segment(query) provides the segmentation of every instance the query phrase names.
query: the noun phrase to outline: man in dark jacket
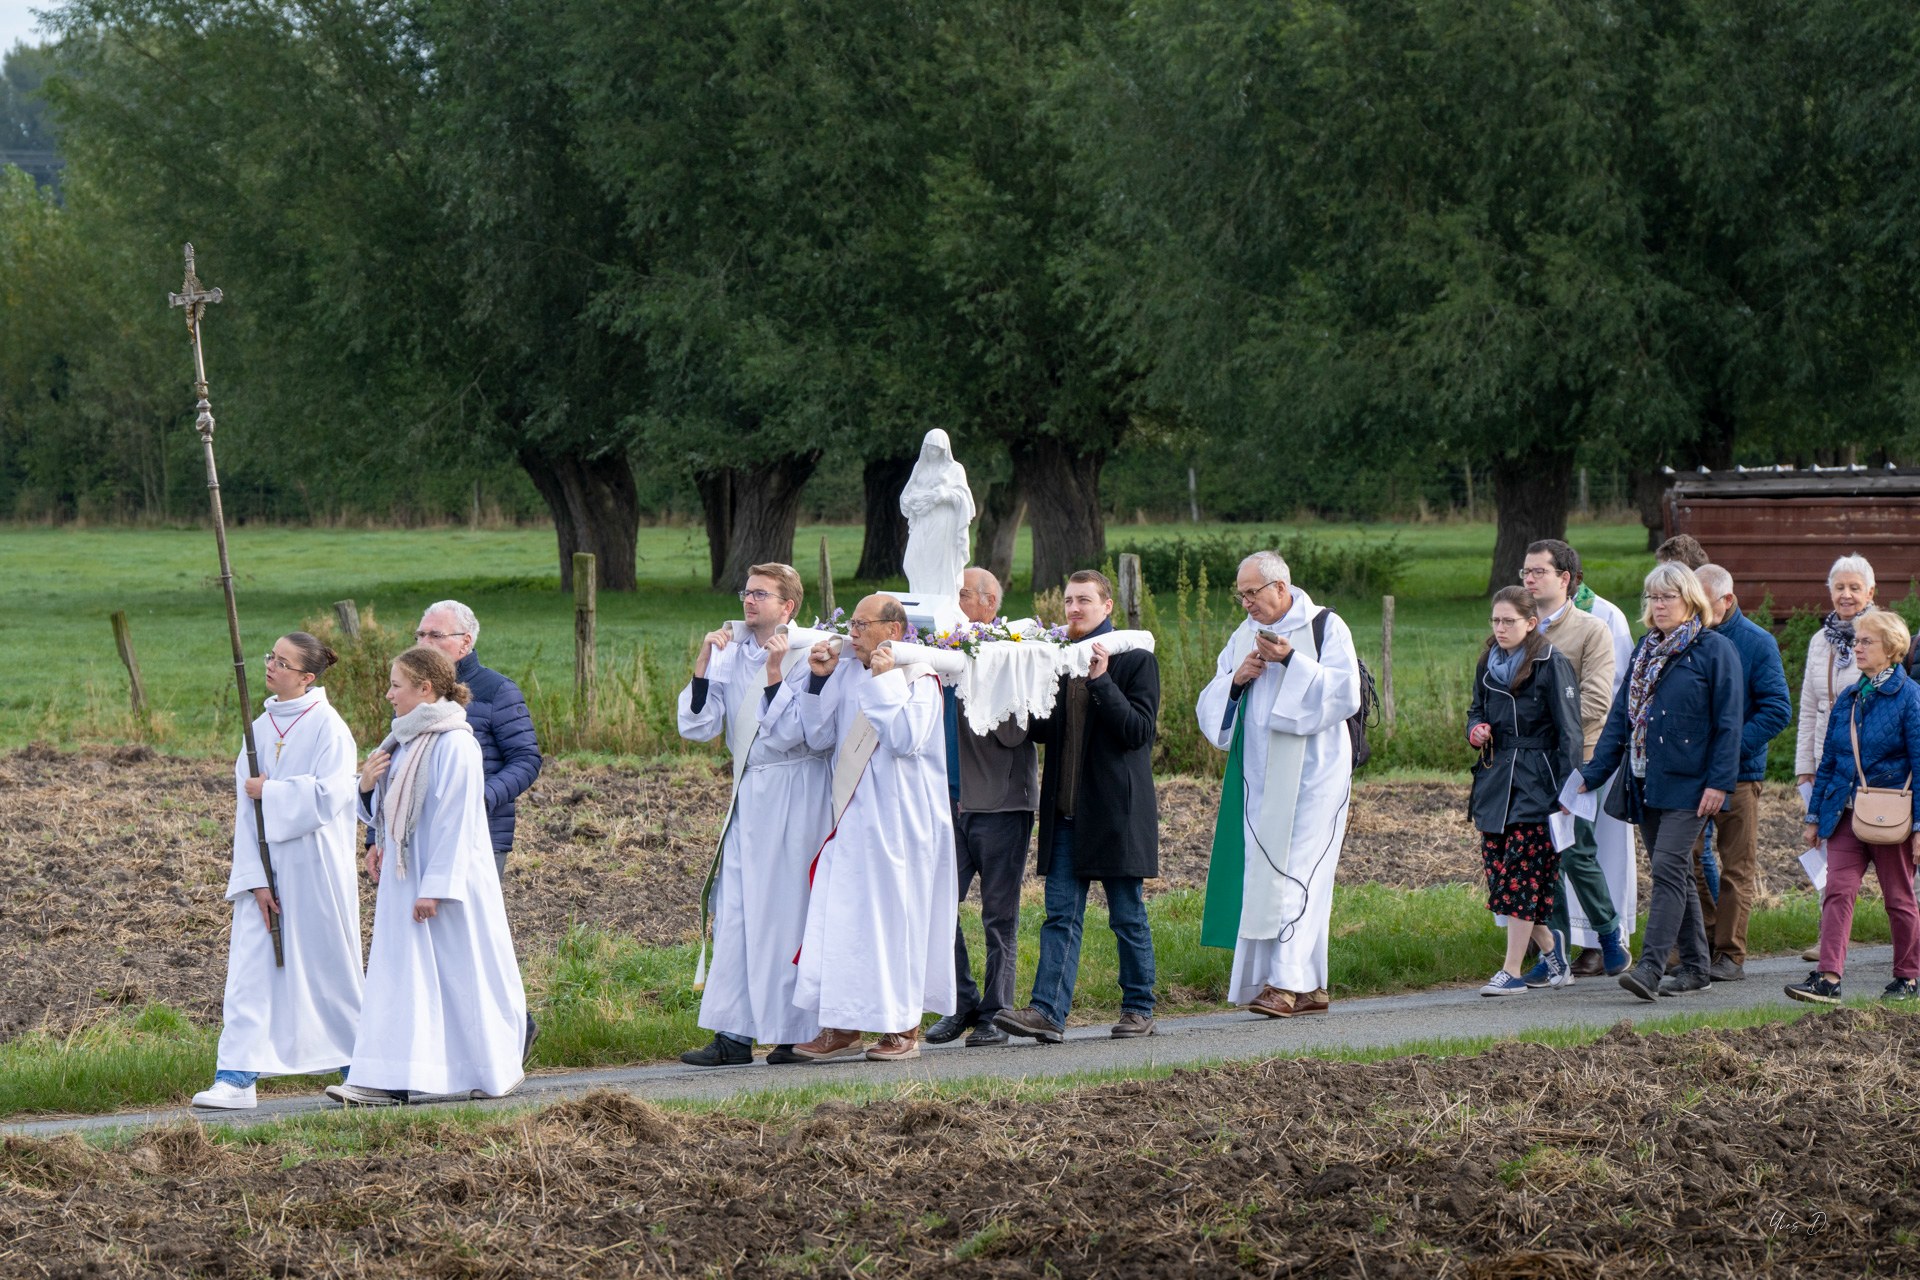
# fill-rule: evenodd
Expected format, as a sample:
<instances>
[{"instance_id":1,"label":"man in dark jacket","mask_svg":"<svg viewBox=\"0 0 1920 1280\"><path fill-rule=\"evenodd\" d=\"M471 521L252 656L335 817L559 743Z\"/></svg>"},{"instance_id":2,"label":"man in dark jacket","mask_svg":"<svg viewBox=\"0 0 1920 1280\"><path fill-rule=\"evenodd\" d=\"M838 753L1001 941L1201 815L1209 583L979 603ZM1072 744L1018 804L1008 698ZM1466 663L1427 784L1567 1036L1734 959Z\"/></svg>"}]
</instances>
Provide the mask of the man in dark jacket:
<instances>
[{"instance_id":1,"label":"man in dark jacket","mask_svg":"<svg viewBox=\"0 0 1920 1280\"><path fill-rule=\"evenodd\" d=\"M1779 644L1769 630L1742 615L1730 572L1711 562L1695 571L1712 607L1711 627L1734 643L1744 675L1745 701L1737 786L1723 810L1713 819L1714 841L1720 868L1718 900L1710 892L1703 867L1698 864L1700 845L1696 843L1696 874L1705 930L1713 953L1711 976L1715 982L1743 979L1748 916L1757 888L1757 822L1761 783L1766 768L1768 745L1793 719Z\"/></svg>"},{"instance_id":2,"label":"man in dark jacket","mask_svg":"<svg viewBox=\"0 0 1920 1280\"><path fill-rule=\"evenodd\" d=\"M1047 746L1039 802L1038 871L1045 881L1046 918L1030 1006L996 1013L994 1023L1008 1033L1055 1044L1062 1040L1077 977L1084 914L1090 881L1101 881L1117 946L1123 1015L1110 1033L1120 1039L1154 1034L1154 952L1143 897L1143 879L1159 876L1157 806L1151 768L1160 693L1158 665L1151 652L1136 650L1111 655L1096 643L1087 678L1062 679L1052 714L1030 725L1032 739ZM1068 636L1076 642L1111 633L1112 595L1108 579L1094 570L1072 573L1065 594Z\"/></svg>"},{"instance_id":3,"label":"man in dark jacket","mask_svg":"<svg viewBox=\"0 0 1920 1280\"><path fill-rule=\"evenodd\" d=\"M455 663L458 681L468 686L472 696L466 710L468 724L482 750L488 820L496 867L502 876L514 840L516 800L537 778L543 761L524 696L513 680L482 665L474 652L480 628L476 617L466 605L450 599L428 606L415 633L417 642L435 647Z\"/></svg>"}]
</instances>

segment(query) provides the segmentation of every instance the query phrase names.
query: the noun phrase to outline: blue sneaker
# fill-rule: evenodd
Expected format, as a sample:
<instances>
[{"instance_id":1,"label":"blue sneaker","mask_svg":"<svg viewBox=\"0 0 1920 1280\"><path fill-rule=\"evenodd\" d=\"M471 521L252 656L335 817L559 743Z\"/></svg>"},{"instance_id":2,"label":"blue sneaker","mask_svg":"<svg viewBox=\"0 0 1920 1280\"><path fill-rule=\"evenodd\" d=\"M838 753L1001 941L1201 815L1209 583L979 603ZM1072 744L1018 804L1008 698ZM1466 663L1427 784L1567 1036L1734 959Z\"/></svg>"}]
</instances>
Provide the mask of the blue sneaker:
<instances>
[{"instance_id":1,"label":"blue sneaker","mask_svg":"<svg viewBox=\"0 0 1920 1280\"><path fill-rule=\"evenodd\" d=\"M1632 966L1632 957L1625 944L1620 926L1616 926L1613 930L1599 937L1605 971L1608 976L1619 976Z\"/></svg>"},{"instance_id":2,"label":"blue sneaker","mask_svg":"<svg viewBox=\"0 0 1920 1280\"><path fill-rule=\"evenodd\" d=\"M1573 978L1566 939L1563 933L1556 929L1550 929L1554 944L1553 949L1543 955L1541 963L1546 966L1549 972L1549 984L1555 987L1565 987L1573 985Z\"/></svg>"},{"instance_id":3,"label":"blue sneaker","mask_svg":"<svg viewBox=\"0 0 1920 1280\"><path fill-rule=\"evenodd\" d=\"M1524 974L1522 980L1528 988L1537 989L1544 988L1554 985L1551 967L1543 958Z\"/></svg>"},{"instance_id":4,"label":"blue sneaker","mask_svg":"<svg viewBox=\"0 0 1920 1280\"><path fill-rule=\"evenodd\" d=\"M1528 993L1529 987L1524 978L1512 976L1503 969L1496 972L1486 985L1481 988L1479 994L1487 997L1510 996Z\"/></svg>"}]
</instances>

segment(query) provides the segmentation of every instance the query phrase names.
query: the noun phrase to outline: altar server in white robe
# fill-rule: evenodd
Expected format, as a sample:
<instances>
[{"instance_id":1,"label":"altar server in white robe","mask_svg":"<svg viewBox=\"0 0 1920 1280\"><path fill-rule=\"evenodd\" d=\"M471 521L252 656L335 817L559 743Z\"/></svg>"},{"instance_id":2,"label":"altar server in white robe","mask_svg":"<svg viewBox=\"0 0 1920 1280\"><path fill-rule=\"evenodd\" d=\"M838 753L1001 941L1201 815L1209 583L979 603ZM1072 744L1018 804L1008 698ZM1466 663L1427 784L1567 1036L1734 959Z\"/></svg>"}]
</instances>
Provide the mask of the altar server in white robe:
<instances>
[{"instance_id":1,"label":"altar server in white robe","mask_svg":"<svg viewBox=\"0 0 1920 1280\"><path fill-rule=\"evenodd\" d=\"M393 661L387 698L396 713L391 734L362 766L358 787L360 815L378 835L365 860L378 891L362 1014L348 1083L327 1087L327 1095L346 1104L379 1105L505 1095L519 1086L532 1031L489 837L481 747L465 723L466 686L457 682L451 660L434 648L417 645Z\"/></svg>"},{"instance_id":2,"label":"altar server in white robe","mask_svg":"<svg viewBox=\"0 0 1920 1280\"><path fill-rule=\"evenodd\" d=\"M337 659L332 650L306 632L279 637L265 663L269 696L253 729L262 775L251 776L244 748L235 762L236 803L232 865L225 895L234 907L215 1083L192 1098L195 1107L244 1110L256 1106L255 1080L262 1075L312 1074L340 1070L350 1058L361 1008L362 976L353 797L355 745L350 731L316 681ZM259 854L254 799L261 804L278 893L275 899ZM268 920L272 912L281 915L284 966L276 966Z\"/></svg>"},{"instance_id":3,"label":"altar server in white robe","mask_svg":"<svg viewBox=\"0 0 1920 1280\"><path fill-rule=\"evenodd\" d=\"M957 914L957 884L940 681L930 670L899 667L886 645L904 634L907 619L899 600L875 594L859 602L844 648L822 640L809 651L810 677L800 710L813 746L837 748L833 781L834 826L815 864L795 999L823 1030L794 1051L815 1061L862 1056L882 1062L918 1058L923 1012L952 1013L955 1008L953 930ZM863 1030L883 1033L870 1049L862 1040Z\"/></svg>"},{"instance_id":4,"label":"altar server in white robe","mask_svg":"<svg viewBox=\"0 0 1920 1280\"><path fill-rule=\"evenodd\" d=\"M1288 1017L1325 1012L1329 1006L1327 949L1332 893L1350 808L1352 747L1346 722L1362 705L1358 662L1349 629L1337 615L1323 610L1290 581L1290 569L1277 553L1262 550L1242 561L1235 584L1247 618L1230 637L1196 706L1200 730L1214 745L1230 751L1203 912L1202 943L1235 950L1228 998L1268 1017ZM1316 640L1315 616L1325 614Z\"/></svg>"},{"instance_id":5,"label":"altar server in white robe","mask_svg":"<svg viewBox=\"0 0 1920 1280\"><path fill-rule=\"evenodd\" d=\"M807 913L809 868L831 826L831 746L809 747L798 704L809 677L805 654L815 633L790 628L804 592L799 574L788 564L753 565L741 594L744 637L729 624L704 637L691 682L679 695L679 732L690 741L710 741L724 734L733 758L733 792L709 883L713 951L711 969L706 969L698 1025L715 1033L711 1043L680 1055L688 1065L715 1067L751 1064L755 1040L774 1046L766 1058L771 1065L803 1062L792 1047L817 1035L818 1023L793 1003Z\"/></svg>"}]
</instances>

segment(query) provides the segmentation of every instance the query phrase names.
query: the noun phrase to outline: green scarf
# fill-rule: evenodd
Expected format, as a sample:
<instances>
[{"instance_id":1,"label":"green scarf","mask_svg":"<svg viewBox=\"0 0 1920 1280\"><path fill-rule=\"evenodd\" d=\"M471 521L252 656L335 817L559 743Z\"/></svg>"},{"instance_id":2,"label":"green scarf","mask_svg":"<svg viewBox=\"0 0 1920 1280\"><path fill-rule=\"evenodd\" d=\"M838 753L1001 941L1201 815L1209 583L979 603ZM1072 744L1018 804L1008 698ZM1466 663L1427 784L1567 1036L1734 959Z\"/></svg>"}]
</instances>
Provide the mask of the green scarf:
<instances>
[{"instance_id":1,"label":"green scarf","mask_svg":"<svg viewBox=\"0 0 1920 1280\"><path fill-rule=\"evenodd\" d=\"M1576 608L1583 612L1591 613L1597 596L1595 592L1583 582L1575 591L1572 597L1573 602Z\"/></svg>"}]
</instances>

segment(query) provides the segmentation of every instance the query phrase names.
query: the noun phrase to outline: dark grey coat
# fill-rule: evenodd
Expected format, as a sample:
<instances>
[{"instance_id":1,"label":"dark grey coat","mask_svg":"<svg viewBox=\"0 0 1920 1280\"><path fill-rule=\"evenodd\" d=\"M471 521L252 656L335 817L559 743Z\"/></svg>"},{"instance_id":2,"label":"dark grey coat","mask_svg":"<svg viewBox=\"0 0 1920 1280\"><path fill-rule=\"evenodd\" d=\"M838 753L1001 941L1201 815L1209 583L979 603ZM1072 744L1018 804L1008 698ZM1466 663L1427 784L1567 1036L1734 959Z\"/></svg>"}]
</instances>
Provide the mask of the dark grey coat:
<instances>
[{"instance_id":1,"label":"dark grey coat","mask_svg":"<svg viewBox=\"0 0 1920 1280\"><path fill-rule=\"evenodd\" d=\"M1494 729L1491 743L1473 769L1470 815L1477 831L1496 834L1516 824L1544 822L1558 807L1558 795L1568 776L1578 769L1583 742L1578 683L1566 658L1550 646L1532 662L1532 674L1515 693L1496 683L1487 673L1487 655L1483 652L1476 670L1467 729L1484 722Z\"/></svg>"},{"instance_id":2,"label":"dark grey coat","mask_svg":"<svg viewBox=\"0 0 1920 1280\"><path fill-rule=\"evenodd\" d=\"M1159 671L1153 653L1136 650L1111 656L1107 674L1088 682L1088 701L1074 819L1074 872L1079 879L1159 876L1157 798L1151 769L1160 694ZM1062 677L1052 717L1031 722L1030 737L1048 748L1043 766L1039 812L1038 873L1044 878L1051 865L1063 730L1068 697L1067 680Z\"/></svg>"}]
</instances>

